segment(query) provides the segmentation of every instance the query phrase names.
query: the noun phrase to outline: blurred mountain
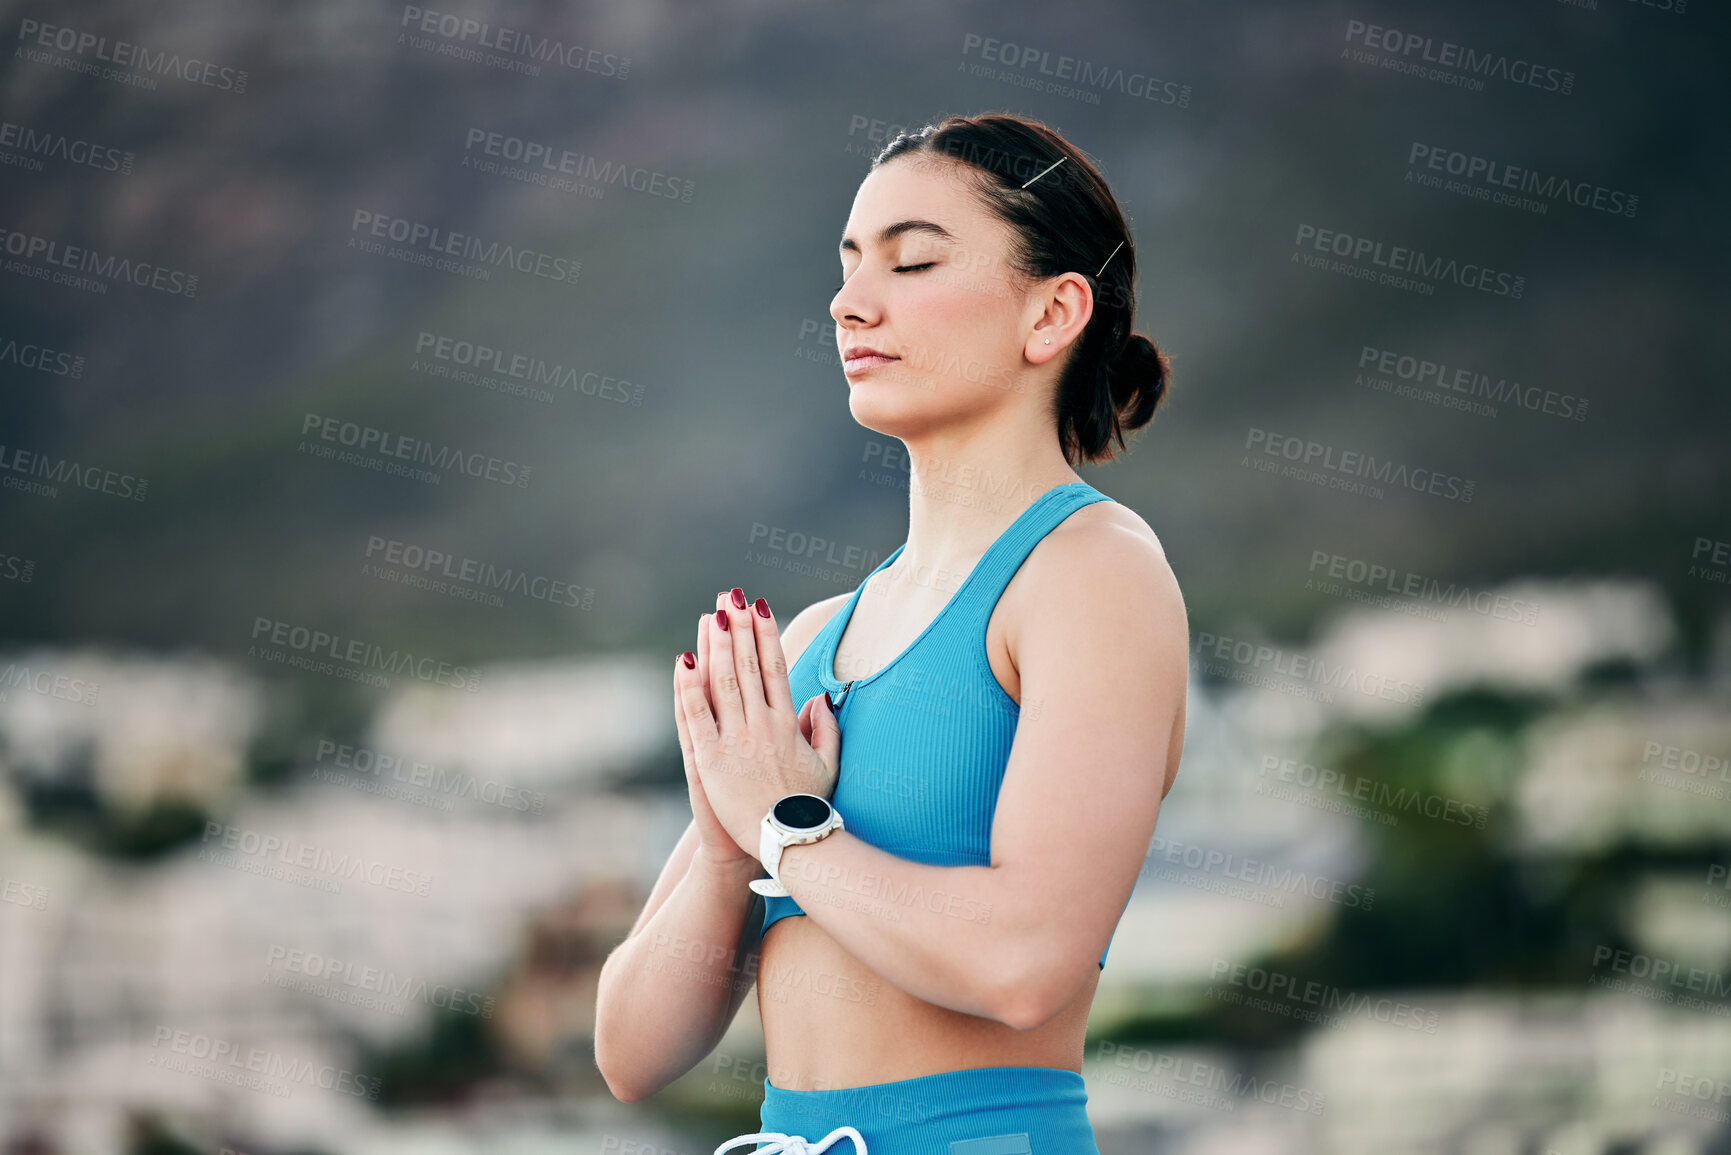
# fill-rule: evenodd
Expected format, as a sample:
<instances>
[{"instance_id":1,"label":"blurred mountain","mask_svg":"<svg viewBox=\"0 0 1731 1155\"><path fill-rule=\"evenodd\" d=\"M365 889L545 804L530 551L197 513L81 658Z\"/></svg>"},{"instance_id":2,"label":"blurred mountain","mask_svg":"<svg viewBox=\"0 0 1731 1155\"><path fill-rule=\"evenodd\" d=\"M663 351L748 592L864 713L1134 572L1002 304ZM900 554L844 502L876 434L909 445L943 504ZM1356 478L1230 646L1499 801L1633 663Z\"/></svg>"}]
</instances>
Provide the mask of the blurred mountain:
<instances>
[{"instance_id":1,"label":"blurred mountain","mask_svg":"<svg viewBox=\"0 0 1731 1155\"><path fill-rule=\"evenodd\" d=\"M1096 157L1128 212L1139 248L1141 326L1175 357L1171 404L1120 465L1085 472L1162 535L1198 625L1304 635L1333 604L1304 587L1319 553L1475 585L1524 574L1631 573L1659 581L1698 635L1720 590L1686 575L1695 541L1731 536L1722 436L1731 404L1709 375L1725 358L1724 105L1723 14L1696 7L1669 24L1637 9L1475 4L1385 17L1392 25L1571 70L1574 91L1468 91L1342 58L1350 21L1377 17L1357 6L1091 4L1009 11L991 5L824 7L773 20L744 5L490 6L493 21L591 48L590 67L521 72L442 55L396 4L329 3L266 11L186 4L169 11L115 3L13 6L13 15L181 49L249 72L244 93L171 82L140 89L13 56L0 77L7 120L131 153L129 174L65 163L0 167L6 229L196 274L192 298L116 282L99 294L18 275L0 277L0 338L41 343L84 358L77 380L0 362L0 445L149 480L143 502L61 485L58 497L0 491L5 551L33 562L34 580L0 588L0 633L20 639L202 648L242 658L260 618L470 660L621 647L679 648L714 590L737 584L791 612L851 586L906 535L905 485L878 465L886 440L852 421L827 330L836 238L868 159L894 126L1001 107L1043 118ZM1446 283L1425 296L1301 266L1293 238L1307 225L1524 275L1519 301ZM1632 219L1557 201L1535 214L1405 181L1419 144L1638 195ZM1358 384L1366 348L1429 360L1587 402L1581 421L1505 403L1491 417ZM530 468L523 488L446 470L435 484L317 458L299 447L323 417ZM362 212L582 263L568 283L483 262L483 280L351 248ZM1473 482L1471 503L1397 487L1372 498L1248 468L1273 434ZM1064 56L1190 86L1184 108L1107 89L1077 98L1024 85L1043 65L974 75L988 37L1046 62ZM488 605L467 583L418 589L363 568L415 549L588 590L580 607L528 592ZM563 373L542 400L417 369L440 339L492 347ZM564 191L473 167L536 144L624 180ZM755 547L773 529L853 546L872 562L813 574Z\"/></svg>"}]
</instances>

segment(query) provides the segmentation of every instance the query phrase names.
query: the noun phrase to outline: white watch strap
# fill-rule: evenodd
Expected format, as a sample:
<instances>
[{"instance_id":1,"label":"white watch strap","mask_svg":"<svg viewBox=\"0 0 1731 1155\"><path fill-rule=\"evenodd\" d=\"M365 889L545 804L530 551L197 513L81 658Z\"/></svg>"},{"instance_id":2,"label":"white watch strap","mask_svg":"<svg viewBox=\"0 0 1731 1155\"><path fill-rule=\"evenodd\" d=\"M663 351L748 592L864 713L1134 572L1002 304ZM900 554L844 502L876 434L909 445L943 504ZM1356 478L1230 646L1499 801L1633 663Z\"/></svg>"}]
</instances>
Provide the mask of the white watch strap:
<instances>
[{"instance_id":1,"label":"white watch strap","mask_svg":"<svg viewBox=\"0 0 1731 1155\"><path fill-rule=\"evenodd\" d=\"M776 869L782 847L776 828L771 821L770 814L766 813L760 821L760 860L771 877L767 879L752 880L749 885L752 890L767 897L790 897L790 893L779 880Z\"/></svg>"},{"instance_id":2,"label":"white watch strap","mask_svg":"<svg viewBox=\"0 0 1731 1155\"><path fill-rule=\"evenodd\" d=\"M748 884L753 891L767 897L791 897L790 893L779 880L777 867L783 850L790 845L809 844L845 827L840 814L832 805L830 824L822 833L792 841L783 841L783 831L771 821L772 808L760 821L760 859L771 878L751 880Z\"/></svg>"}]
</instances>

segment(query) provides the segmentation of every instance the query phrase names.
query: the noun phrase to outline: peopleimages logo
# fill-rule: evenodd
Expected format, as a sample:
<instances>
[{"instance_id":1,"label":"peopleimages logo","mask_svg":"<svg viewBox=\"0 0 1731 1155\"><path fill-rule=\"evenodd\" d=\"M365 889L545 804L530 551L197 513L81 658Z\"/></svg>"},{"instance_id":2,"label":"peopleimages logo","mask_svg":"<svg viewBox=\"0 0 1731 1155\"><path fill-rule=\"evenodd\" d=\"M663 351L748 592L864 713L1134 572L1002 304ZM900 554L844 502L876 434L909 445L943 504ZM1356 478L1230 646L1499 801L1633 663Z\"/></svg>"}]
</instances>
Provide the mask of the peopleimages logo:
<instances>
[{"instance_id":1,"label":"peopleimages logo","mask_svg":"<svg viewBox=\"0 0 1731 1155\"><path fill-rule=\"evenodd\" d=\"M561 606L588 610L592 607L595 589L509 567L500 568L492 563L377 535L369 535L365 549L364 576L379 576L392 572L379 565L381 560L408 573L393 575L402 584L417 584L416 579L424 579L435 592L445 592L446 578L451 585L474 589L477 594L501 591Z\"/></svg>"},{"instance_id":2,"label":"peopleimages logo","mask_svg":"<svg viewBox=\"0 0 1731 1155\"><path fill-rule=\"evenodd\" d=\"M1385 246L1384 241L1301 223L1295 236L1291 262L1404 288L1430 293L1436 283L1448 283L1498 296L1520 299L1524 291L1525 276L1497 270L1481 264L1433 255L1418 249L1397 245ZM1307 246L1316 253L1342 258L1333 262L1301 252Z\"/></svg>"},{"instance_id":3,"label":"peopleimages logo","mask_svg":"<svg viewBox=\"0 0 1731 1155\"><path fill-rule=\"evenodd\" d=\"M85 360L83 355L53 349L28 341L21 342L17 339L9 336L0 336L0 364L9 364L17 367L41 372L54 376L81 378Z\"/></svg>"},{"instance_id":4,"label":"peopleimages logo","mask_svg":"<svg viewBox=\"0 0 1731 1155\"><path fill-rule=\"evenodd\" d=\"M1233 1099L1222 1100L1217 1097L1209 1105L1235 1111L1237 1104L1234 1100L1253 1099L1305 1113L1323 1114L1326 1095L1313 1089L1255 1077L1248 1073L1174 1054L1102 1041L1096 1057L1104 1067L1109 1063L1121 1071L1108 1070L1102 1078L1113 1085L1126 1085L1176 1098L1187 1097L1172 1093L1179 1088L1199 1087L1228 1094ZM1150 1077L1136 1080L1130 1070ZM1207 1101L1202 1096L1191 1101Z\"/></svg>"},{"instance_id":5,"label":"peopleimages logo","mask_svg":"<svg viewBox=\"0 0 1731 1155\"><path fill-rule=\"evenodd\" d=\"M351 219L350 247L480 279L490 279L489 267L510 269L558 283L575 284L581 271L581 261L493 240L379 212L356 208ZM388 250L372 238L384 238L402 247ZM458 261L474 262L465 266Z\"/></svg>"},{"instance_id":6,"label":"peopleimages logo","mask_svg":"<svg viewBox=\"0 0 1731 1155\"><path fill-rule=\"evenodd\" d=\"M10 661L0 672L0 701L4 701L10 691L20 688L48 697L89 706L95 705L100 685L81 678Z\"/></svg>"},{"instance_id":7,"label":"peopleimages logo","mask_svg":"<svg viewBox=\"0 0 1731 1155\"><path fill-rule=\"evenodd\" d=\"M488 779L482 781L466 771L449 769L362 746L352 746L321 738L317 744L315 762L324 770L326 762L338 769L372 777L376 783L383 785L386 780L416 788L424 787L441 801L464 798L510 810L541 814L547 801L544 794Z\"/></svg>"},{"instance_id":8,"label":"peopleimages logo","mask_svg":"<svg viewBox=\"0 0 1731 1155\"><path fill-rule=\"evenodd\" d=\"M464 167L479 168L487 162L473 160L471 153L521 166L530 183L568 190L584 187L579 182L591 182L598 191L614 185L654 197L690 203L694 193L694 183L688 179L667 175L659 171L597 158L588 154L475 126L467 128L464 144Z\"/></svg>"},{"instance_id":9,"label":"peopleimages logo","mask_svg":"<svg viewBox=\"0 0 1731 1155\"><path fill-rule=\"evenodd\" d=\"M62 483L87 490L134 501L145 501L150 485L147 479L93 465L83 465L66 458L58 458L19 446L0 444L0 486L50 498L59 497L58 484Z\"/></svg>"},{"instance_id":10,"label":"peopleimages logo","mask_svg":"<svg viewBox=\"0 0 1731 1155\"><path fill-rule=\"evenodd\" d=\"M388 969L273 943L266 950L266 981L281 987L402 1015L401 1005L366 999L361 994L378 994L389 1000L405 1001L489 1019L493 1017L496 997L444 983L429 984L427 980L410 975L400 975Z\"/></svg>"},{"instance_id":11,"label":"peopleimages logo","mask_svg":"<svg viewBox=\"0 0 1731 1155\"><path fill-rule=\"evenodd\" d=\"M1407 811L1444 822L1483 829L1488 813L1486 807L1375 780L1331 768L1265 754L1259 763L1258 776L1267 779L1272 772L1274 780L1324 794L1332 793L1340 798L1367 802L1386 811ZM1256 793L1276 797L1282 796L1277 790L1265 789L1265 783L1258 782Z\"/></svg>"},{"instance_id":12,"label":"peopleimages logo","mask_svg":"<svg viewBox=\"0 0 1731 1155\"><path fill-rule=\"evenodd\" d=\"M438 36L444 43L435 45L408 38L413 47L431 49L442 55L505 67L510 70L539 76L539 64L552 63L573 71L582 71L623 80L629 75L631 58L556 39L449 13L404 4L400 21L399 43L403 43L408 31L421 32L427 40Z\"/></svg>"},{"instance_id":13,"label":"peopleimages logo","mask_svg":"<svg viewBox=\"0 0 1731 1155\"><path fill-rule=\"evenodd\" d=\"M988 75L976 69L970 70L967 61L971 57L985 63L1001 64L1023 74L1019 79L1000 74L998 78L1056 95L1084 99L1086 103L1099 104L1099 92L1112 92L1178 107L1188 107L1192 86L1162 79L1148 73L1101 64L1031 46L969 33L964 35L962 70L977 76Z\"/></svg>"},{"instance_id":14,"label":"peopleimages logo","mask_svg":"<svg viewBox=\"0 0 1731 1155\"><path fill-rule=\"evenodd\" d=\"M85 139L70 137L58 132L8 120L0 120L0 150L16 150L17 157L0 151L0 163L7 163L32 171L43 171L45 158L106 172L131 173L134 159L133 152Z\"/></svg>"},{"instance_id":15,"label":"peopleimages logo","mask_svg":"<svg viewBox=\"0 0 1731 1155\"><path fill-rule=\"evenodd\" d=\"M20 557L0 550L0 580L16 581L22 584L28 584L32 582L37 564L34 559Z\"/></svg>"},{"instance_id":16,"label":"peopleimages logo","mask_svg":"<svg viewBox=\"0 0 1731 1155\"><path fill-rule=\"evenodd\" d=\"M430 894L432 876L345 851L340 852L301 841L207 820L201 841L208 844L215 840L218 847L202 847L198 859L234 866L239 854L267 861L274 855L277 861L289 867L308 870L311 877L328 884L319 888L334 891L340 890L337 880L361 881L380 888L423 896ZM219 851L230 852L225 859Z\"/></svg>"},{"instance_id":17,"label":"peopleimages logo","mask_svg":"<svg viewBox=\"0 0 1731 1155\"><path fill-rule=\"evenodd\" d=\"M365 681L364 672L370 670L407 674L420 680L472 692L480 689L480 670L423 656L418 658L412 651L386 647L357 638L345 638L336 634L258 615L254 620L247 656L320 672L351 671L353 680Z\"/></svg>"},{"instance_id":18,"label":"peopleimages logo","mask_svg":"<svg viewBox=\"0 0 1731 1155\"><path fill-rule=\"evenodd\" d=\"M821 557L822 565L865 573L881 562L881 555L864 547L842 543L820 536L754 522L749 533L749 545L807 562ZM754 559L749 552L745 560L762 563L762 559Z\"/></svg>"},{"instance_id":19,"label":"peopleimages logo","mask_svg":"<svg viewBox=\"0 0 1731 1155\"><path fill-rule=\"evenodd\" d=\"M1237 990L1210 987L1207 993L1210 997L1330 1026L1339 1026L1343 1016L1355 1016L1417 1032L1436 1034L1441 1015L1436 1011L1395 998L1345 991L1331 984L1216 957L1211 968L1210 979Z\"/></svg>"},{"instance_id":20,"label":"peopleimages logo","mask_svg":"<svg viewBox=\"0 0 1731 1155\"><path fill-rule=\"evenodd\" d=\"M1685 747L1680 747L1651 740L1644 743L1641 762L1644 768L1637 777L1644 779L1652 776L1652 763L1656 759L1661 769L1678 771L1687 775L1716 775L1722 781L1731 782L1731 754L1716 755Z\"/></svg>"},{"instance_id":21,"label":"peopleimages logo","mask_svg":"<svg viewBox=\"0 0 1731 1155\"><path fill-rule=\"evenodd\" d=\"M151 1048L164 1048L173 1054L207 1062L193 1064L171 1060L167 1055L151 1057L150 1064L286 1096L291 1090L275 1080L318 1087L376 1101L383 1080L327 1064L318 1066L308 1059L292 1059L282 1054L199 1033L157 1024L152 1041Z\"/></svg>"},{"instance_id":22,"label":"peopleimages logo","mask_svg":"<svg viewBox=\"0 0 1731 1155\"><path fill-rule=\"evenodd\" d=\"M1536 621L1540 607L1536 602L1449 582L1394 567L1317 549L1312 551L1305 588L1405 612L1417 612L1411 607L1427 601L1446 608L1464 608L1483 616L1530 625ZM1383 594L1410 600L1404 607ZM1431 620L1446 620L1445 614Z\"/></svg>"},{"instance_id":23,"label":"peopleimages logo","mask_svg":"<svg viewBox=\"0 0 1731 1155\"><path fill-rule=\"evenodd\" d=\"M46 910L50 893L48 888L14 879L0 877L0 901L37 910Z\"/></svg>"},{"instance_id":24,"label":"peopleimages logo","mask_svg":"<svg viewBox=\"0 0 1731 1155\"><path fill-rule=\"evenodd\" d=\"M856 113L850 116L848 132L849 143L843 149L844 153L872 157L895 136L914 131L913 126ZM864 134L863 139L857 139L860 133Z\"/></svg>"},{"instance_id":25,"label":"peopleimages logo","mask_svg":"<svg viewBox=\"0 0 1731 1155\"><path fill-rule=\"evenodd\" d=\"M1381 498L1381 485L1404 488L1470 504L1476 487L1473 480L1414 466L1358 450L1342 450L1324 443L1251 427L1246 434L1245 450L1260 450L1263 457L1283 459L1291 464L1282 474L1336 489L1343 489ZM1282 472L1278 461L1265 461L1248 455L1239 463L1266 472Z\"/></svg>"},{"instance_id":26,"label":"peopleimages logo","mask_svg":"<svg viewBox=\"0 0 1731 1155\"><path fill-rule=\"evenodd\" d=\"M1139 871L1139 877L1149 874L1156 858L1197 871L1218 874L1225 878L1288 894L1304 894L1316 899L1368 911L1374 907L1375 889L1247 857L1216 849L1155 836L1151 841L1149 851Z\"/></svg>"},{"instance_id":27,"label":"peopleimages logo","mask_svg":"<svg viewBox=\"0 0 1731 1155\"><path fill-rule=\"evenodd\" d=\"M1345 42L1362 44L1364 49L1342 48L1341 56L1359 63L1380 64L1383 68L1482 92L1486 78L1564 95L1572 93L1575 77L1573 72L1509 56L1503 53L1482 51L1453 42L1349 19L1346 24Z\"/></svg>"},{"instance_id":28,"label":"peopleimages logo","mask_svg":"<svg viewBox=\"0 0 1731 1155\"><path fill-rule=\"evenodd\" d=\"M1441 394L1440 405L1495 417L1496 408L1478 402L1511 405L1567 420L1584 421L1590 402L1580 396L1513 381L1468 368L1420 356L1363 345L1358 358L1359 370L1374 366L1374 374L1360 374L1354 383L1376 387L1391 385L1383 391L1397 392L1389 381L1378 381L1375 374L1409 383L1413 390L1434 390ZM1413 396L1429 400L1428 393L1414 392Z\"/></svg>"},{"instance_id":29,"label":"peopleimages logo","mask_svg":"<svg viewBox=\"0 0 1731 1155\"><path fill-rule=\"evenodd\" d=\"M1350 662L1332 663L1318 655L1286 650L1282 647L1198 631L1192 650L1204 672L1230 677L1229 671L1235 667L1251 675L1263 672L1301 682L1339 689L1349 689L1365 695L1416 707L1422 705L1426 693L1424 685L1360 670ZM1233 678L1258 684L1253 678Z\"/></svg>"},{"instance_id":30,"label":"peopleimages logo","mask_svg":"<svg viewBox=\"0 0 1731 1155\"><path fill-rule=\"evenodd\" d=\"M304 415L301 430L303 437L296 450L388 473L399 474L419 480L437 479L442 475L397 463L402 460L428 466L435 470L451 470L504 485L527 488L532 466L414 437L334 417L309 412ZM340 453L317 444L318 440L353 448L351 452Z\"/></svg>"},{"instance_id":31,"label":"peopleimages logo","mask_svg":"<svg viewBox=\"0 0 1731 1155\"><path fill-rule=\"evenodd\" d=\"M1731 980L1724 971L1708 971L1699 967L1686 967L1672 960L1599 943L1594 950L1589 985L1611 986L1615 989L1629 989L1628 985L1599 973L1602 968L1643 981L1659 988L1655 993L1660 1001L1690 1006L1705 1006L1702 1001L1666 988L1679 988L1691 992L1700 992L1714 1000L1722 1000L1731 994Z\"/></svg>"},{"instance_id":32,"label":"peopleimages logo","mask_svg":"<svg viewBox=\"0 0 1731 1155\"><path fill-rule=\"evenodd\" d=\"M1535 208L1540 212L1548 211L1549 203L1562 200L1580 207L1631 218L1636 215L1638 196L1583 181L1575 181L1488 158L1414 141L1409 148L1407 182L1436 173L1462 178L1462 183L1476 186L1471 193L1483 193L1486 200L1519 208ZM1460 191L1437 183L1447 191Z\"/></svg>"},{"instance_id":33,"label":"peopleimages logo","mask_svg":"<svg viewBox=\"0 0 1731 1155\"><path fill-rule=\"evenodd\" d=\"M106 294L111 283L125 283L171 295L195 297L198 285L199 275L63 241L57 238L0 228L0 253L17 259L5 262L5 271L89 292Z\"/></svg>"},{"instance_id":34,"label":"peopleimages logo","mask_svg":"<svg viewBox=\"0 0 1731 1155\"><path fill-rule=\"evenodd\" d=\"M533 395L537 400L552 401L551 389L560 389L622 404L643 405L645 385L562 363L551 363L533 354L499 348L462 338L422 330L415 336L413 369L477 384L490 375L520 383L518 388L499 390ZM423 365L421 357L441 365Z\"/></svg>"},{"instance_id":35,"label":"peopleimages logo","mask_svg":"<svg viewBox=\"0 0 1731 1155\"><path fill-rule=\"evenodd\" d=\"M47 24L31 19L22 19L16 40L27 45L34 39L34 46L17 50L26 58L42 63L61 64L40 49L48 49L155 76L170 76L188 83L238 93L245 92L248 76L247 71L165 50L153 50L145 46L122 40L109 41L107 37L70 27ZM114 70L87 66L71 69L75 71L90 71L109 79L124 79L113 75Z\"/></svg>"}]
</instances>

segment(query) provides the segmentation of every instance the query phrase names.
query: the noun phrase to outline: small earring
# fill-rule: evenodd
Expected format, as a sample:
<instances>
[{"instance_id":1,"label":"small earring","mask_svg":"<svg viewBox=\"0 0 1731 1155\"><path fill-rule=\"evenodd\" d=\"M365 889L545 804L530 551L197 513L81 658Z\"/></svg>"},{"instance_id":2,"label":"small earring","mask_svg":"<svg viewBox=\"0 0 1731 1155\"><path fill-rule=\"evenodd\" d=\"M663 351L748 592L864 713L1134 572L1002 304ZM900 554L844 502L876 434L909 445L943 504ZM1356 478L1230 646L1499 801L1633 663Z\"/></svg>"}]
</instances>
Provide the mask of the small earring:
<instances>
[{"instance_id":1,"label":"small earring","mask_svg":"<svg viewBox=\"0 0 1731 1155\"><path fill-rule=\"evenodd\" d=\"M1050 344L1051 342L1050 338L1045 338L1043 343Z\"/></svg>"}]
</instances>

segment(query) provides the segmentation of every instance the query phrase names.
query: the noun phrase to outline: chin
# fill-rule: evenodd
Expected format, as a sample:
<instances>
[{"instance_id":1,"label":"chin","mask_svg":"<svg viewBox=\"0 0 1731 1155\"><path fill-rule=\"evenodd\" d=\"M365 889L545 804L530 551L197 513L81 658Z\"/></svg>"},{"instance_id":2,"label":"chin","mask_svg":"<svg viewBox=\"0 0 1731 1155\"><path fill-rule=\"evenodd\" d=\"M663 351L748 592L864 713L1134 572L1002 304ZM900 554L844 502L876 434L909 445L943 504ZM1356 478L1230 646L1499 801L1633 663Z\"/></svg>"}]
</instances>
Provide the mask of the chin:
<instances>
[{"instance_id":1,"label":"chin","mask_svg":"<svg viewBox=\"0 0 1731 1155\"><path fill-rule=\"evenodd\" d=\"M879 434L904 440L954 421L965 419L967 415L939 402L938 395L908 382L875 381L870 379L851 384L849 412L860 425Z\"/></svg>"},{"instance_id":2,"label":"chin","mask_svg":"<svg viewBox=\"0 0 1731 1155\"><path fill-rule=\"evenodd\" d=\"M883 425L902 425L919 418L924 411L930 408L930 394L914 383L870 376L865 379L849 382L849 409L860 423L881 431Z\"/></svg>"}]
</instances>

